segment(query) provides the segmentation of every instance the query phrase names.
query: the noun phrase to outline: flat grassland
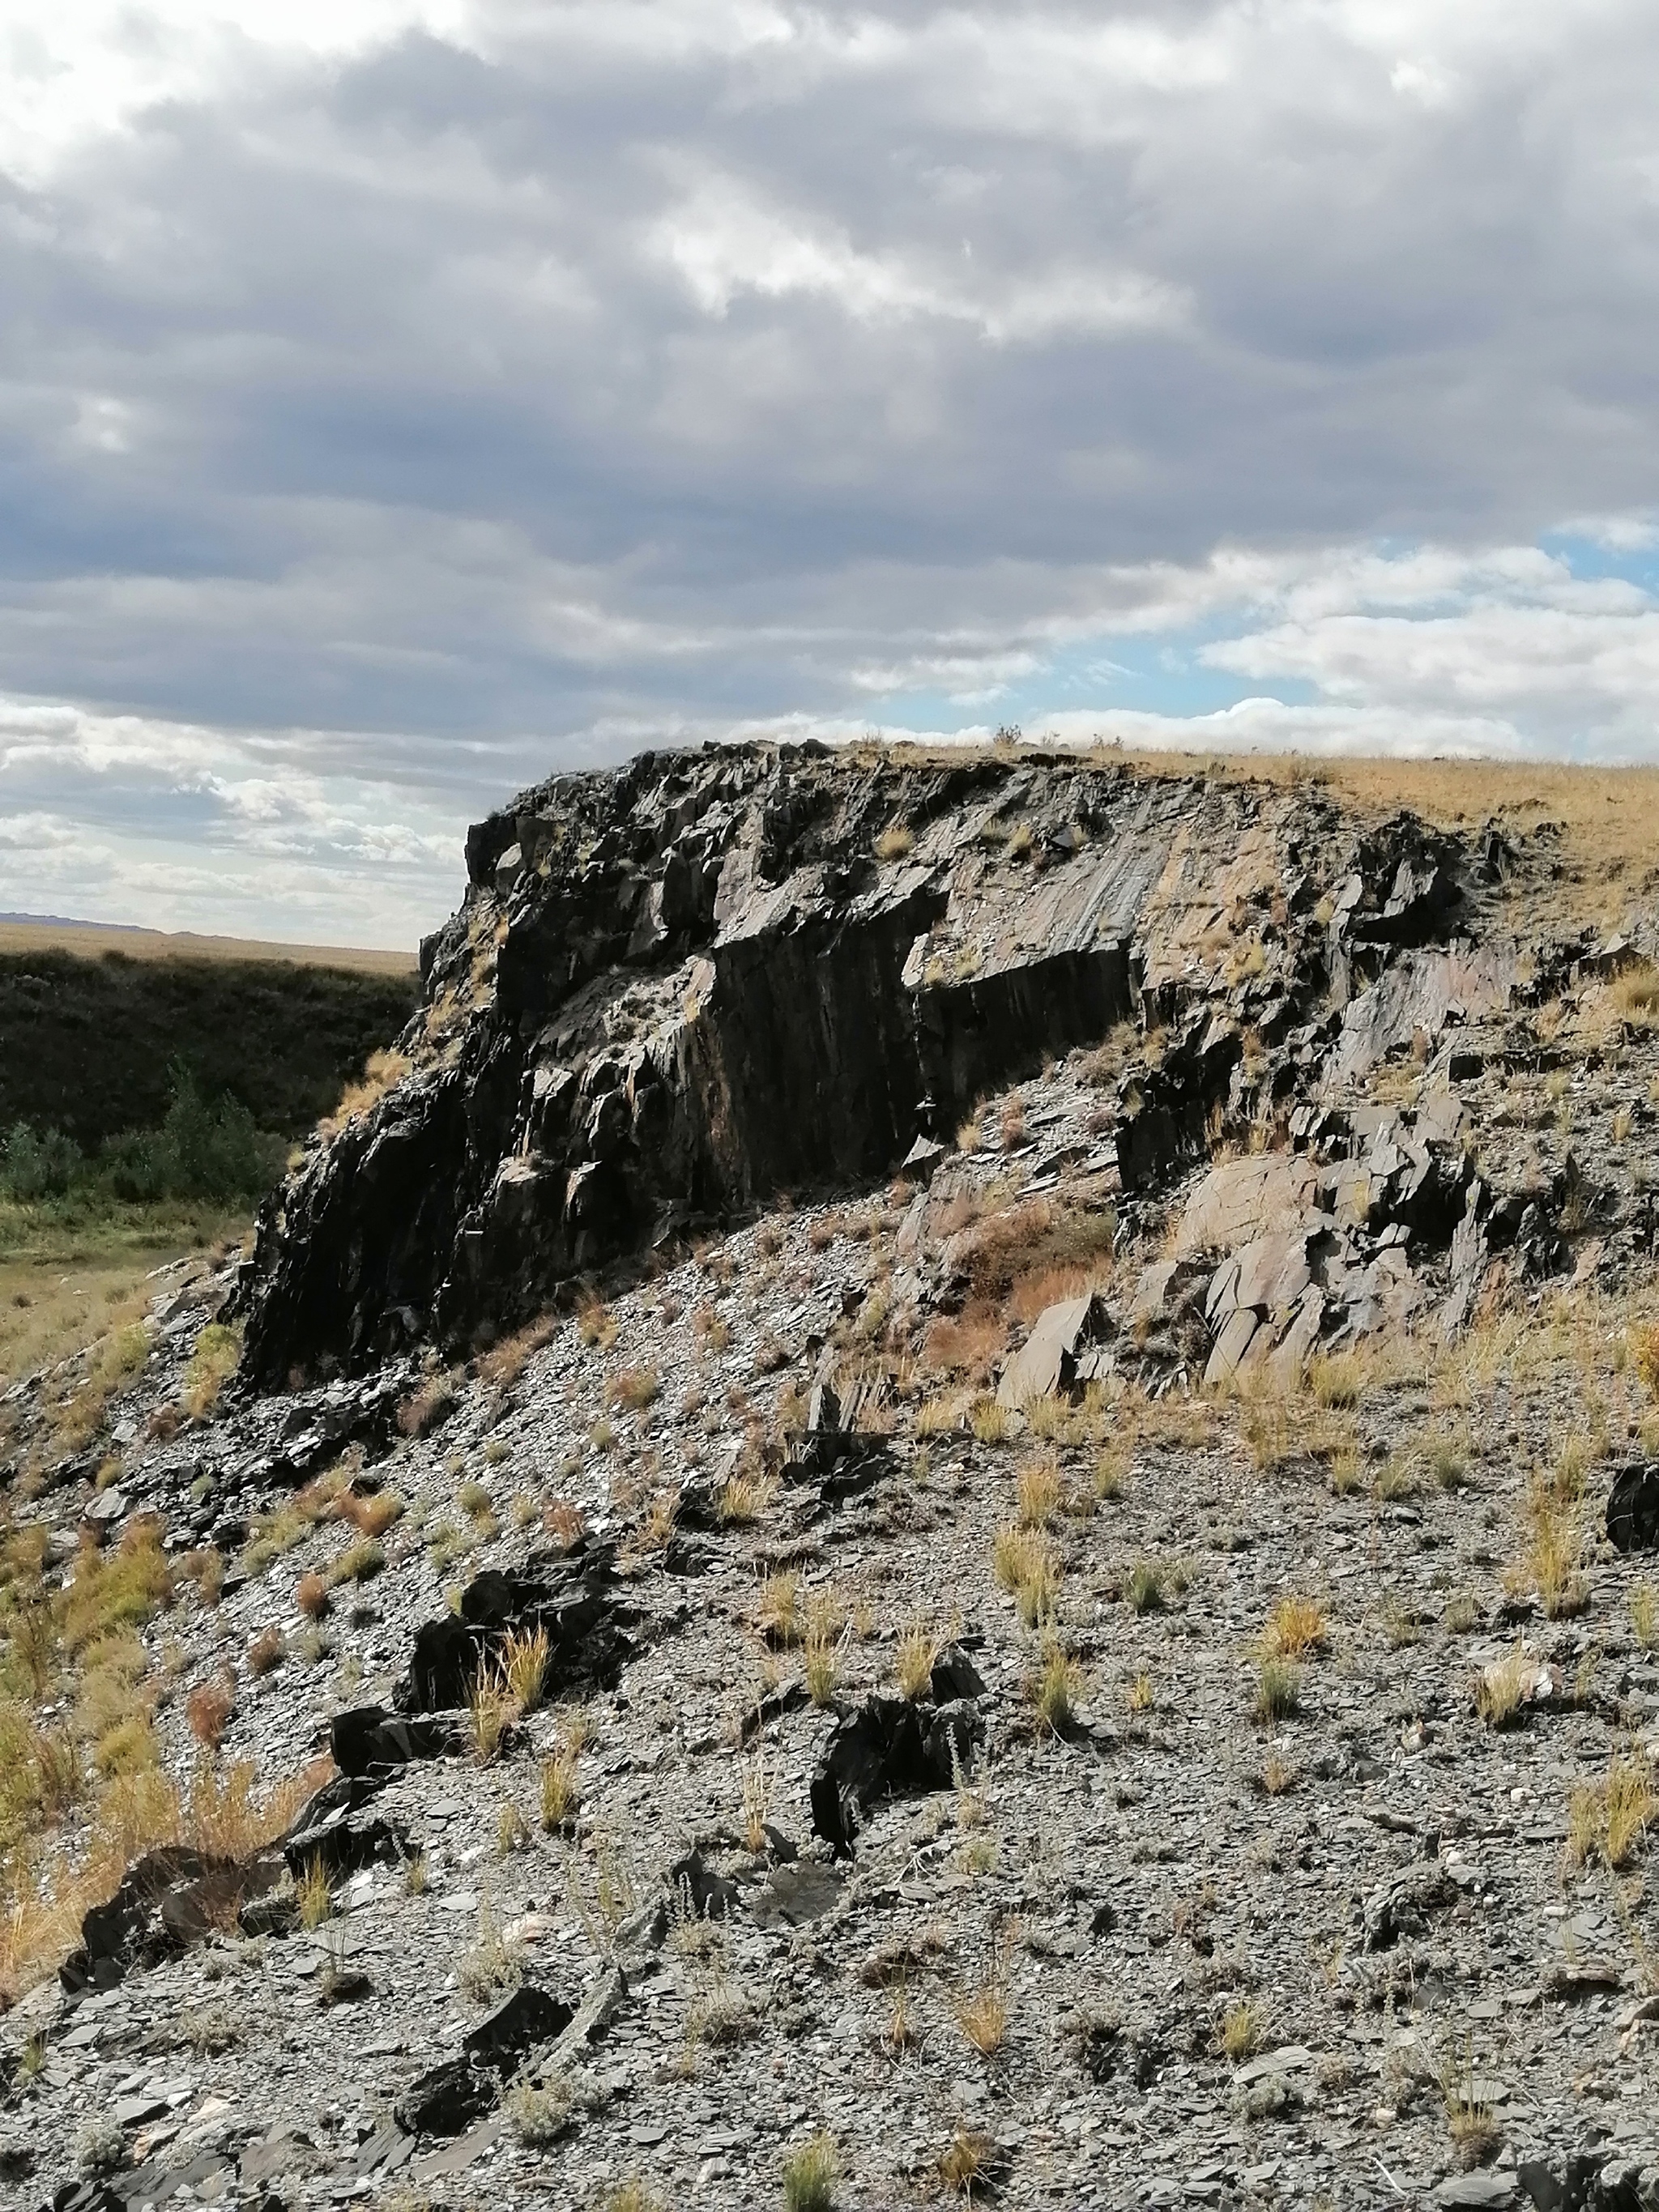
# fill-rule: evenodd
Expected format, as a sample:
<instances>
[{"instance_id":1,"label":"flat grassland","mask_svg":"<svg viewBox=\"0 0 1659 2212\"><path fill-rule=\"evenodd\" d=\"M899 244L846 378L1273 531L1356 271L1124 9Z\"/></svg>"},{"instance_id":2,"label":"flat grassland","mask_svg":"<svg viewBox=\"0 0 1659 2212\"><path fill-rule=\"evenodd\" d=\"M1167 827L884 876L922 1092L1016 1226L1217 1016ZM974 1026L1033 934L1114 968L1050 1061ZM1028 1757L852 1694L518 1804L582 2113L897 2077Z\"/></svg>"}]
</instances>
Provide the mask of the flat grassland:
<instances>
[{"instance_id":1,"label":"flat grassland","mask_svg":"<svg viewBox=\"0 0 1659 2212\"><path fill-rule=\"evenodd\" d=\"M245 940L235 938L115 927L89 923L0 921L0 955L59 950L92 959L111 951L133 960L218 960L239 962L270 962L389 975L413 974L418 963L413 951Z\"/></svg>"}]
</instances>

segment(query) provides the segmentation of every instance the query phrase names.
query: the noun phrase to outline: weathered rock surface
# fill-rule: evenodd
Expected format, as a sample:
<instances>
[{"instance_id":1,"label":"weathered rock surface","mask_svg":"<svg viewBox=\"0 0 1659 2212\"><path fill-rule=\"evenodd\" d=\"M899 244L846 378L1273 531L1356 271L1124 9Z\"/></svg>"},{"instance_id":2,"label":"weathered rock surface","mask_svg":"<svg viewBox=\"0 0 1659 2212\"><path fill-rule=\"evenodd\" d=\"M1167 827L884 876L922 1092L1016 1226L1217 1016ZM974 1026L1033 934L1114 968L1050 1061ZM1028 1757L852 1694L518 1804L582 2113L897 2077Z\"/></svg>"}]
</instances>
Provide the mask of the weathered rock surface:
<instances>
[{"instance_id":1,"label":"weathered rock surface","mask_svg":"<svg viewBox=\"0 0 1659 2212\"><path fill-rule=\"evenodd\" d=\"M453 1342L520 1316L562 1280L792 1188L878 1176L951 1131L988 1088L1133 1016L1164 1042L1125 1086L1114 1146L1123 1188L1140 1191L1200 1151L1218 1107L1273 1098L1325 1053L1345 1072L1503 1000L1514 969L1512 949L1423 951L1457 925L1474 859L1405 817L1361 835L1322 799L1057 759L834 757L810 745L641 757L620 773L555 779L472 830L466 903L423 949L426 1005L404 1041L411 1070L392 1092L313 1152L266 1211L241 1298L248 1320L246 1371L264 1386L320 1363L361 1368L432 1334Z\"/></svg>"},{"instance_id":2,"label":"weathered rock surface","mask_svg":"<svg viewBox=\"0 0 1659 2212\"><path fill-rule=\"evenodd\" d=\"M782 2153L828 2130L847 2212L981 2196L1013 2208L1650 2205L1659 2172L1655 1829L1615 1847L1589 1829L1659 1753L1651 1522L1659 982L1626 944L1517 927L1552 881L1553 842L1350 821L1320 793L1133 775L1104 762L869 763L760 752L665 761L520 803L572 827L544 873L483 842L467 908L435 946L407 1081L312 1156L271 1215L249 1281L259 1395L232 1388L210 1419L181 1417L190 1352L228 1279L207 1264L158 1279L146 1364L111 1395L99 1432L54 1459L40 1442L85 1368L28 1379L0 1401L5 1773L78 1749L82 1793L38 1844L43 1875L74 1869L164 1777L222 1820L234 1775L284 1790L246 1856L141 1858L67 1977L23 1993L0 2034L0 2197L86 2210L630 2202L738 2211L779 2202ZM77 1653L61 1638L32 1697L25 1620L67 1624L106 1566L151 1543L153 1604ZM549 1164L630 1194L574 1312L570 1209L540 1211ZM106 1779L89 1719L127 1670L157 1766ZM639 909L681 915L688 838L724 806L711 918L654 945ZM460 1261L526 1160L540 1195L476 1277ZM507 1659L546 1638L539 1698L496 1711ZM893 937L918 868L945 903L923 944ZM671 1146L653 1151L631 1117L662 1065ZM201 1686L231 1693L216 1754L189 1717ZM799 1006L819 1059L811 1091L781 1025ZM1103 1010L1106 944L1122 950L1127 1012ZM754 1214L782 1159L793 1196ZM547 1301L521 1339L483 1340Z\"/></svg>"}]
</instances>

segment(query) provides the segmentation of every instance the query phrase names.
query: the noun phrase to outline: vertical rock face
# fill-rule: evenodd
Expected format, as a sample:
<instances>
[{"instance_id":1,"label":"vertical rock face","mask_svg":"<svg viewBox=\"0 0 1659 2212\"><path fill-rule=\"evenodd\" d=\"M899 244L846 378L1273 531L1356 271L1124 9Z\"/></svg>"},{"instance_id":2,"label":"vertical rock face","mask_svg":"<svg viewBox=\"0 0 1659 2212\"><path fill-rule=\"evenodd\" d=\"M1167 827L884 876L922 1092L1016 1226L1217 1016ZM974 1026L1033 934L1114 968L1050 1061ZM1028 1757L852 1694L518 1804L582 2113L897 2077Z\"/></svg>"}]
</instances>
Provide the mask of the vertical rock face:
<instances>
[{"instance_id":1,"label":"vertical rock face","mask_svg":"<svg viewBox=\"0 0 1659 2212\"><path fill-rule=\"evenodd\" d=\"M453 1343L522 1316L558 1282L786 1190L890 1173L919 1136L948 1134L987 1088L1132 1018L1153 1041L1123 1084L1115 1141L1124 1187L1143 1188L1200 1148L1215 1106L1261 1091L1269 1105L1335 1049L1356 1066L1454 1014L1458 990L1501 991L1502 977L1451 950L1469 872L1458 848L1404 817L1364 834L1321 797L1237 781L1137 775L1105 757L830 753L808 745L643 756L619 772L554 779L472 829L467 842L470 886L461 909L422 948L425 1002L402 1042L410 1071L388 1093L313 1147L265 1210L243 1288L248 1375L265 1385L318 1365L362 1368L430 1334Z\"/></svg>"}]
</instances>

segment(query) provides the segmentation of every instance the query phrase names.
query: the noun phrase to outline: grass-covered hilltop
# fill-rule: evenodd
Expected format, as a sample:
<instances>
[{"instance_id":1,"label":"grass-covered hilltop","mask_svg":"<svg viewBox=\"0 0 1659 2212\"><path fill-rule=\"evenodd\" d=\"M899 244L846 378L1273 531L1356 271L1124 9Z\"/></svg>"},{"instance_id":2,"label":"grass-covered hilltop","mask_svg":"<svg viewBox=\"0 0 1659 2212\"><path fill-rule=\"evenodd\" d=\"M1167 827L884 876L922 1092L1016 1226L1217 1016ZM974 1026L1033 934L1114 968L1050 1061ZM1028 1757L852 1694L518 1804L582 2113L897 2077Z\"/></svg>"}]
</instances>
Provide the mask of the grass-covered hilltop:
<instances>
[{"instance_id":1,"label":"grass-covered hilltop","mask_svg":"<svg viewBox=\"0 0 1659 2212\"><path fill-rule=\"evenodd\" d=\"M98 1285L71 1315L9 1305L0 1340L0 2168L18 2203L95 2212L166 2204L885 2212L896 2206L1659 2206L1659 780L1644 771L1132 760L1118 753L752 746L663 753L525 791L471 833L467 896L374 1027L368 991L295 975L291 1048L268 1007L257 1050L169 1035L141 1110L14 1108L0 1149L0 1265Z\"/></svg>"}]
</instances>

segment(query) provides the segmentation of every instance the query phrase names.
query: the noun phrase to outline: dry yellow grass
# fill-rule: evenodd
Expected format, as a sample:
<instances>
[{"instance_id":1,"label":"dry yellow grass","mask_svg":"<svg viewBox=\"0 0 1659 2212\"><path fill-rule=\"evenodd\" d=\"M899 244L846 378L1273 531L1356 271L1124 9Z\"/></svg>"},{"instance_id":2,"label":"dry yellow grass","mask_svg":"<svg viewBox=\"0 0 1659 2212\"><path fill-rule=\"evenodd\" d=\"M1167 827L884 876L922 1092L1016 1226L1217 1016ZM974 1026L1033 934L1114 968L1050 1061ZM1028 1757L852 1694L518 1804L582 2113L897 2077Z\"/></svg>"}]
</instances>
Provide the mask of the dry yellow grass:
<instances>
[{"instance_id":1,"label":"dry yellow grass","mask_svg":"<svg viewBox=\"0 0 1659 2212\"><path fill-rule=\"evenodd\" d=\"M1017 1479L1018 1517L1021 1528L1038 1529L1046 1528L1059 1510L1061 1497L1061 1484L1058 1462L1051 1453L1023 1467Z\"/></svg>"},{"instance_id":2,"label":"dry yellow grass","mask_svg":"<svg viewBox=\"0 0 1659 2212\"><path fill-rule=\"evenodd\" d=\"M363 972L393 974L413 973L417 964L415 954L404 951L293 944L76 923L0 922L0 954L60 950L93 959L113 951L131 960L219 960L229 962L266 961L295 966L319 966Z\"/></svg>"},{"instance_id":3,"label":"dry yellow grass","mask_svg":"<svg viewBox=\"0 0 1659 2212\"><path fill-rule=\"evenodd\" d=\"M182 1788L170 1775L154 1768L112 1780L97 1801L75 1860L49 1859L37 1875L29 1870L12 1894L0 1894L0 2009L7 2007L52 1971L77 1939L85 1911L112 1896L133 1859L161 1844L181 1843L229 1857L244 1857L289 1826L301 1805L333 1771L325 1758L267 1792L259 1791L253 1762L238 1762L222 1771L204 1764Z\"/></svg>"},{"instance_id":4,"label":"dry yellow grass","mask_svg":"<svg viewBox=\"0 0 1659 2212\"><path fill-rule=\"evenodd\" d=\"M1659 1796L1655 1796L1653 1765L1640 1753L1613 1759L1601 1784L1577 1785L1571 1792L1569 1806L1567 1852L1570 1863L1580 1867L1596 1857L1613 1871L1626 1867L1639 1849L1659 1810Z\"/></svg>"},{"instance_id":5,"label":"dry yellow grass","mask_svg":"<svg viewBox=\"0 0 1659 2212\"><path fill-rule=\"evenodd\" d=\"M1065 1735L1073 1724L1075 1704L1083 1686L1080 1671L1058 1639L1051 1636L1045 1640L1040 1668L1029 1686L1040 1730L1054 1736Z\"/></svg>"},{"instance_id":6,"label":"dry yellow grass","mask_svg":"<svg viewBox=\"0 0 1659 2212\"><path fill-rule=\"evenodd\" d=\"M1583 1571L1586 1531L1573 1485L1535 1480L1529 1487L1525 1505L1526 1541L1504 1577L1512 1592L1534 1591L1547 1619L1566 1618L1583 1611L1589 1600L1589 1586Z\"/></svg>"},{"instance_id":7,"label":"dry yellow grass","mask_svg":"<svg viewBox=\"0 0 1659 2212\"><path fill-rule=\"evenodd\" d=\"M541 1702L550 1658L550 1641L544 1627L509 1633L503 1647L500 1661L501 1680L515 1714L521 1717L533 1711Z\"/></svg>"},{"instance_id":8,"label":"dry yellow grass","mask_svg":"<svg viewBox=\"0 0 1659 2212\"><path fill-rule=\"evenodd\" d=\"M1237 2064L1255 2054L1263 2039L1263 2024L1259 2010L1248 2000L1240 2001L1227 2008L1217 2034L1223 2051L1229 2060Z\"/></svg>"},{"instance_id":9,"label":"dry yellow grass","mask_svg":"<svg viewBox=\"0 0 1659 2212\"><path fill-rule=\"evenodd\" d=\"M404 1054L392 1049L381 1049L368 1055L362 1079L346 1087L334 1112L319 1124L324 1133L335 1133L356 1116L367 1111L410 1071L411 1062Z\"/></svg>"},{"instance_id":10,"label":"dry yellow grass","mask_svg":"<svg viewBox=\"0 0 1659 2212\"><path fill-rule=\"evenodd\" d=\"M1035 1626L1052 1617L1058 1595L1059 1565L1052 1547L1037 1532L1007 1524L998 1530L993 1543L993 1569L998 1584L1014 1599L1020 1619L1029 1626Z\"/></svg>"},{"instance_id":11,"label":"dry yellow grass","mask_svg":"<svg viewBox=\"0 0 1659 2212\"><path fill-rule=\"evenodd\" d=\"M117 1258L103 1253L88 1258L56 1249L0 1260L0 1385L51 1365L141 1321L158 1285L148 1279L150 1271L181 1256L176 1243L162 1247L141 1243Z\"/></svg>"},{"instance_id":12,"label":"dry yellow grass","mask_svg":"<svg viewBox=\"0 0 1659 2212\"><path fill-rule=\"evenodd\" d=\"M768 1576L761 1587L757 1609L757 1626L764 1639L773 1645L787 1647L799 1641L802 1632L801 1606L802 1578L798 1570L786 1569Z\"/></svg>"},{"instance_id":13,"label":"dry yellow grass","mask_svg":"<svg viewBox=\"0 0 1659 2212\"><path fill-rule=\"evenodd\" d=\"M1296 1659L1325 1648L1328 1639L1324 1614L1316 1600L1289 1594L1277 1601L1263 1630L1260 1647L1262 1656Z\"/></svg>"},{"instance_id":14,"label":"dry yellow grass","mask_svg":"<svg viewBox=\"0 0 1659 2212\"><path fill-rule=\"evenodd\" d=\"M902 1694L912 1698L921 1696L930 1685L933 1669L940 1649L939 1640L927 1622L919 1619L908 1624L899 1637L895 1662L895 1674Z\"/></svg>"},{"instance_id":15,"label":"dry yellow grass","mask_svg":"<svg viewBox=\"0 0 1659 2212\"><path fill-rule=\"evenodd\" d=\"M1528 1684L1533 1674L1533 1663L1518 1641L1514 1650L1503 1659L1484 1668L1474 1678L1474 1695L1476 1711L1487 1726L1498 1730L1510 1725L1519 1715Z\"/></svg>"},{"instance_id":16,"label":"dry yellow grass","mask_svg":"<svg viewBox=\"0 0 1659 2212\"><path fill-rule=\"evenodd\" d=\"M204 1419L210 1413L227 1381L234 1372L240 1352L240 1329L214 1322L202 1330L186 1370L182 1401L192 1419Z\"/></svg>"},{"instance_id":17,"label":"dry yellow grass","mask_svg":"<svg viewBox=\"0 0 1659 2212\"><path fill-rule=\"evenodd\" d=\"M1546 820L1561 823L1568 875L1549 887L1558 915L1565 909L1603 919L1623 901L1620 887L1629 878L1632 892L1648 865L1659 830L1659 769L1453 759L1331 758L1242 754L1204 757L1209 772L1236 781L1258 781L1282 787L1313 781L1363 814L1380 817L1405 806L1436 826L1468 832L1492 817L1512 834L1527 834ZM1192 774L1194 757L1185 753L1115 754L1144 773L1170 776Z\"/></svg>"},{"instance_id":18,"label":"dry yellow grass","mask_svg":"<svg viewBox=\"0 0 1659 2212\"><path fill-rule=\"evenodd\" d=\"M580 1802L578 1769L579 1749L568 1737L559 1744L553 1754L544 1761L540 1775L540 1814L543 1828L552 1832L571 1819Z\"/></svg>"},{"instance_id":19,"label":"dry yellow grass","mask_svg":"<svg viewBox=\"0 0 1659 2212\"><path fill-rule=\"evenodd\" d=\"M957 2022L966 2039L981 2057L994 2056L1005 2040L1011 2018L1010 1988L1014 1931L1007 1926L999 1938L985 1972L975 1986L957 1995L955 2008Z\"/></svg>"}]
</instances>

